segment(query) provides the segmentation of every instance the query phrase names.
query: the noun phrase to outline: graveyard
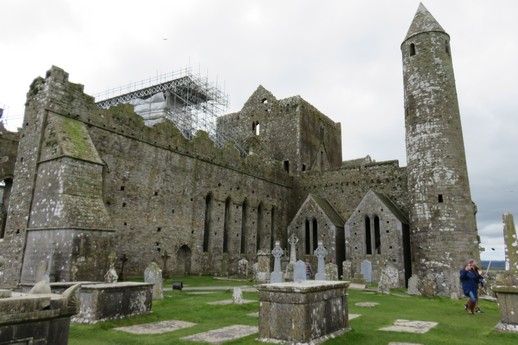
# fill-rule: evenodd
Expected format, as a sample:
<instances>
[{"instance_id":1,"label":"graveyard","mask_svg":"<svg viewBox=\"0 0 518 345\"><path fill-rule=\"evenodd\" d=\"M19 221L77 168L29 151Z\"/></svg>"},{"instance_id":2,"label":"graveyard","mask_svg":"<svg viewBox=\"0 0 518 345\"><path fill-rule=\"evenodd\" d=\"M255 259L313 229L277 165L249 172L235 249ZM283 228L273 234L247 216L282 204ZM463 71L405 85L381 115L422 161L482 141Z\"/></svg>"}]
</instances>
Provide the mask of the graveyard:
<instances>
[{"instance_id":1,"label":"graveyard","mask_svg":"<svg viewBox=\"0 0 518 345\"><path fill-rule=\"evenodd\" d=\"M72 323L70 330L69 345L95 344L183 344L187 345L208 344L263 344L258 341L258 316L259 306L258 295L252 281L219 280L209 276L185 276L164 280L164 300L153 300L152 312L145 315L118 320L101 322L89 325ZM333 339L328 340L323 344L377 344L449 344L515 344L517 335L494 330L500 319L497 305L494 301L480 300L480 307L483 312L476 315L468 315L463 308L464 300L453 300L442 297L427 298L420 296L410 296L402 289L392 289L390 294L377 293L375 286L370 285L366 290L348 289L350 330L344 334ZM236 325L255 327L256 332L235 339L225 340L200 336L194 340L185 338ZM128 333L117 329L123 327L141 325L144 330L153 331L152 323L167 322L172 326L163 329L164 333L144 334ZM249 303L236 304L231 303L234 286L239 286L243 292L243 300ZM381 329L394 326L397 320L419 321L416 326L399 327L397 331ZM185 286L182 290L171 290L173 280L181 280ZM428 329L426 323L438 323ZM189 327L176 327L185 324ZM229 334L234 332L223 332Z\"/></svg>"}]
</instances>

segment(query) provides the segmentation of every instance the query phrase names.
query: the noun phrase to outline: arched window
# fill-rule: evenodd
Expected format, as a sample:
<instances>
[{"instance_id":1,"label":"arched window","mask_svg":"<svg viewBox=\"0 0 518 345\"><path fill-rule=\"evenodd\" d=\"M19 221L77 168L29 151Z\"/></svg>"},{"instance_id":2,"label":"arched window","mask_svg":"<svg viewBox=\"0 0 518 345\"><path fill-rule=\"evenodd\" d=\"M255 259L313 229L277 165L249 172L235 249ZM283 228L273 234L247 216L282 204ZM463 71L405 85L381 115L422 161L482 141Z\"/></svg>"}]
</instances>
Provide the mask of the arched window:
<instances>
[{"instance_id":1,"label":"arched window","mask_svg":"<svg viewBox=\"0 0 518 345\"><path fill-rule=\"evenodd\" d=\"M365 238L366 254L372 254L372 245L371 240L372 242L371 235L371 225L370 218L367 216L365 216Z\"/></svg>"},{"instance_id":2,"label":"arched window","mask_svg":"<svg viewBox=\"0 0 518 345\"><path fill-rule=\"evenodd\" d=\"M263 207L262 203L260 203L257 209L257 223L256 242L256 250L262 249L261 248L261 233L263 222Z\"/></svg>"},{"instance_id":3,"label":"arched window","mask_svg":"<svg viewBox=\"0 0 518 345\"><path fill-rule=\"evenodd\" d=\"M230 219L231 219L230 215L231 205L231 200L229 196L226 200L225 205L224 227L223 232L223 251L224 253L228 253L228 243L229 233Z\"/></svg>"},{"instance_id":4,"label":"arched window","mask_svg":"<svg viewBox=\"0 0 518 345\"><path fill-rule=\"evenodd\" d=\"M241 247L240 251L242 254L247 252L246 251L246 228L247 220L248 206L246 198L243 203L242 210L242 214L241 235Z\"/></svg>"},{"instance_id":5,"label":"arched window","mask_svg":"<svg viewBox=\"0 0 518 345\"><path fill-rule=\"evenodd\" d=\"M209 248L210 237L211 223L211 217L213 205L213 197L211 193L209 193L206 198L205 217L204 227L203 240L203 252L208 252Z\"/></svg>"},{"instance_id":6,"label":"arched window","mask_svg":"<svg viewBox=\"0 0 518 345\"><path fill-rule=\"evenodd\" d=\"M411 43L410 46L410 56L412 56L416 55L416 48L414 43Z\"/></svg>"},{"instance_id":7,"label":"arched window","mask_svg":"<svg viewBox=\"0 0 518 345\"><path fill-rule=\"evenodd\" d=\"M375 216L374 221L374 226L375 246L375 251L377 254L381 254L381 244L380 225L380 221L378 216Z\"/></svg>"},{"instance_id":8,"label":"arched window","mask_svg":"<svg viewBox=\"0 0 518 345\"><path fill-rule=\"evenodd\" d=\"M313 252L318 246L318 226L316 218L313 218L312 222L313 224L312 230L313 248Z\"/></svg>"},{"instance_id":9,"label":"arched window","mask_svg":"<svg viewBox=\"0 0 518 345\"><path fill-rule=\"evenodd\" d=\"M311 240L310 223L308 219L306 219L305 222L305 251L306 255L312 254L311 253Z\"/></svg>"},{"instance_id":10,"label":"arched window","mask_svg":"<svg viewBox=\"0 0 518 345\"><path fill-rule=\"evenodd\" d=\"M271 238L270 248L273 249L276 238L274 237L276 236L275 231L275 206L272 206L271 213L271 233L270 240ZM276 240L279 240L280 242L280 238Z\"/></svg>"}]
</instances>

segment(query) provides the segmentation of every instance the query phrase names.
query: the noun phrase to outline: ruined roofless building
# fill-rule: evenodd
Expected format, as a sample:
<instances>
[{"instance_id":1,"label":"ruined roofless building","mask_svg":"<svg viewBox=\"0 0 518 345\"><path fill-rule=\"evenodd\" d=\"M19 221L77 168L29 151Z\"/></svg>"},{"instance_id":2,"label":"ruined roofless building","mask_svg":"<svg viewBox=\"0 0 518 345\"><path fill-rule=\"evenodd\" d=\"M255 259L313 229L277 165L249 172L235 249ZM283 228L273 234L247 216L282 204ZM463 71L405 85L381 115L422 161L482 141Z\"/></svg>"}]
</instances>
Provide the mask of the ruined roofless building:
<instances>
[{"instance_id":1,"label":"ruined roofless building","mask_svg":"<svg viewBox=\"0 0 518 345\"><path fill-rule=\"evenodd\" d=\"M52 259L51 281L70 281L74 270L76 280L101 280L109 267L108 256L111 251L117 252L116 270L121 270L124 262L124 277L142 276L146 265L154 259L174 274L237 275L239 259L255 262L258 251L270 251L277 239L285 249L290 235L296 234L298 258L314 258L314 250L320 240L327 250L327 261L335 261L341 271L343 260L351 261L351 275L359 273L364 262L370 263L372 281L377 281L387 261L398 270L400 287L406 286L411 279L420 292L426 294L453 295L459 288L455 274L466 258L479 257L474 207L471 200L448 35L421 4L402 45L404 77L408 167L400 167L397 161L376 162L367 157L349 161L341 161L341 127L299 96L279 100L260 85L239 112L217 117L217 131L226 128L234 141L222 146L213 142L214 133L191 132L190 117L179 130L171 121L155 121L161 114L145 120L134 111L133 105L121 104L105 109L100 107L91 96L84 94L82 85L69 82L67 73L55 66L33 82L28 93L23 127L18 138L0 128L0 179L5 181L2 208L7 216L2 225L0 248L3 265L0 269L0 286L34 283L37 263ZM169 104L166 94L153 97L155 104ZM17 152L11 143L19 139Z\"/></svg>"}]
</instances>

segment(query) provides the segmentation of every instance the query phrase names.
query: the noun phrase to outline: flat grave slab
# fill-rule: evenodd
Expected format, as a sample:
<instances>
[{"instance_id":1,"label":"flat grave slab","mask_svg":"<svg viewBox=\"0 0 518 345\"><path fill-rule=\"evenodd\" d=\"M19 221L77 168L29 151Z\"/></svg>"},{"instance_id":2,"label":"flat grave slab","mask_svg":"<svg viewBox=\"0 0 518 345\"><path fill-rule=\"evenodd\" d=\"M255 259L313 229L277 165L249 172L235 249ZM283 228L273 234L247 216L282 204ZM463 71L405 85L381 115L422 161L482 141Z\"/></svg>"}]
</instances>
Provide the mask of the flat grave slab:
<instances>
[{"instance_id":1,"label":"flat grave slab","mask_svg":"<svg viewBox=\"0 0 518 345\"><path fill-rule=\"evenodd\" d=\"M419 343L414 343L398 342L391 342L387 345L424 345Z\"/></svg>"},{"instance_id":2,"label":"flat grave slab","mask_svg":"<svg viewBox=\"0 0 518 345\"><path fill-rule=\"evenodd\" d=\"M234 325L202 333L195 334L190 336L184 337L181 339L203 342L207 342L211 344L220 344L224 342L236 339L250 335L258 332L258 326L238 325Z\"/></svg>"},{"instance_id":3,"label":"flat grave slab","mask_svg":"<svg viewBox=\"0 0 518 345\"><path fill-rule=\"evenodd\" d=\"M354 306L367 307L374 307L378 305L378 303L376 302L359 302L354 304L356 305Z\"/></svg>"},{"instance_id":4,"label":"flat grave slab","mask_svg":"<svg viewBox=\"0 0 518 345\"><path fill-rule=\"evenodd\" d=\"M213 305L225 305L232 304L234 303L232 299L228 299L230 300L223 300L211 302L209 302L206 304ZM251 300L243 299L241 304L245 304L255 302L257 302L257 300Z\"/></svg>"},{"instance_id":5,"label":"flat grave slab","mask_svg":"<svg viewBox=\"0 0 518 345\"><path fill-rule=\"evenodd\" d=\"M114 328L114 330L121 331L134 334L160 334L194 326L197 324L193 323L179 320L168 320L152 323L141 324L132 326L120 327Z\"/></svg>"},{"instance_id":6,"label":"flat grave slab","mask_svg":"<svg viewBox=\"0 0 518 345\"><path fill-rule=\"evenodd\" d=\"M349 321L350 320L357 318L361 316L361 314L349 314L348 317Z\"/></svg>"},{"instance_id":7,"label":"flat grave slab","mask_svg":"<svg viewBox=\"0 0 518 345\"><path fill-rule=\"evenodd\" d=\"M438 325L438 322L413 321L405 320L403 319L399 319L395 321L394 326L391 326L380 328L380 330L385 331L406 332L422 334L428 332L432 328Z\"/></svg>"}]
</instances>

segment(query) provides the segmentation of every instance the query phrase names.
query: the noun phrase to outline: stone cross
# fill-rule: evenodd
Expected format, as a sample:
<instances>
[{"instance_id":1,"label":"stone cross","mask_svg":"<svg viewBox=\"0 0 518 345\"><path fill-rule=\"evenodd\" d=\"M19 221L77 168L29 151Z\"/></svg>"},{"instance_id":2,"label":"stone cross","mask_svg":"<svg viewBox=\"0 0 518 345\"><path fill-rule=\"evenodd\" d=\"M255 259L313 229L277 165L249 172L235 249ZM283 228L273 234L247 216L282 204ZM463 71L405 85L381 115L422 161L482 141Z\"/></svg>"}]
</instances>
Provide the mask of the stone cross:
<instances>
[{"instance_id":1,"label":"stone cross","mask_svg":"<svg viewBox=\"0 0 518 345\"><path fill-rule=\"evenodd\" d=\"M278 283L283 282L283 274L281 270L281 257L283 256L284 252L280 246L280 241L275 241L275 246L273 250L272 249L272 254L274 257L274 270L271 275L270 282L271 283Z\"/></svg>"},{"instance_id":2,"label":"stone cross","mask_svg":"<svg viewBox=\"0 0 518 345\"><path fill-rule=\"evenodd\" d=\"M289 243L291 247L289 248L291 249L290 254L290 263L292 263L292 264L296 262L296 244L297 244L299 240L295 235L296 234L292 234L288 240L288 244Z\"/></svg>"},{"instance_id":3,"label":"stone cross","mask_svg":"<svg viewBox=\"0 0 518 345\"><path fill-rule=\"evenodd\" d=\"M170 257L171 257L167 252L167 250L164 250L164 252L161 256L161 257L163 261L163 277L167 279L168 277L169 279L169 274L167 268L167 262Z\"/></svg>"},{"instance_id":4,"label":"stone cross","mask_svg":"<svg viewBox=\"0 0 518 345\"><path fill-rule=\"evenodd\" d=\"M511 275L518 275L518 242L516 230L514 221L512 213L506 213L503 215L504 227L504 234L505 250L507 266Z\"/></svg>"},{"instance_id":5,"label":"stone cross","mask_svg":"<svg viewBox=\"0 0 518 345\"><path fill-rule=\"evenodd\" d=\"M325 258L327 254L327 250L324 248L323 243L322 241L318 241L318 246L315 250L314 253L317 257L318 261L318 266L317 273L315 276L315 280L327 280L325 272Z\"/></svg>"}]
</instances>

